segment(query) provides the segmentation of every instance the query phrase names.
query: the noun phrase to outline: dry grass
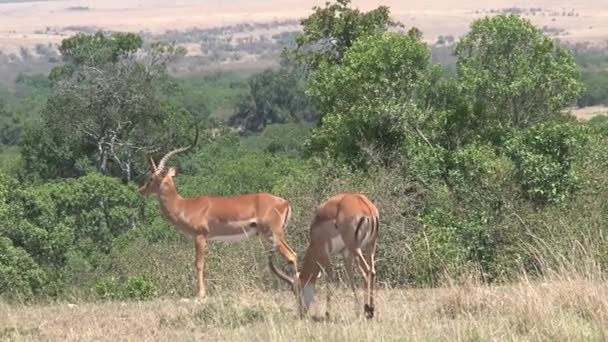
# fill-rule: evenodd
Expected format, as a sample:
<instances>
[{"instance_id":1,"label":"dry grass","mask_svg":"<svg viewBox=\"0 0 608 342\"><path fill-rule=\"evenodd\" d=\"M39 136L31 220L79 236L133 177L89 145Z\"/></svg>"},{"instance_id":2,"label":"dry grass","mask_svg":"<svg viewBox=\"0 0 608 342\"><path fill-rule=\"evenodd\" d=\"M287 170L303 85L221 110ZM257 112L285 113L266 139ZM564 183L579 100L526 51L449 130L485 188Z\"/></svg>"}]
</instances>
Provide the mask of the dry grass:
<instances>
[{"instance_id":1,"label":"dry grass","mask_svg":"<svg viewBox=\"0 0 608 342\"><path fill-rule=\"evenodd\" d=\"M244 290L239 293L216 294L201 302L173 299L162 299L146 302L62 303L31 305L0 304L0 339L65 341L70 340L200 340L257 341L316 340L353 341L372 340L393 341L430 340L445 341L496 340L557 341L572 340L599 341L608 338L608 285L603 281L586 279L579 277L557 277L549 281L533 282L525 280L506 286L484 286L474 285L433 289L380 290L377 296L377 320L367 322L354 314L352 296L349 291L340 290L332 303L333 317L329 320L309 319L302 320L295 319L294 300L287 292L262 292L255 290ZM321 317L325 303L318 298L312 314ZM320 298L324 298L324 287L321 287Z\"/></svg>"},{"instance_id":2,"label":"dry grass","mask_svg":"<svg viewBox=\"0 0 608 342\"><path fill-rule=\"evenodd\" d=\"M577 108L573 110L573 114L579 119L585 121L590 119L598 115L608 115L608 107L606 106L598 105L596 106L590 106L581 108Z\"/></svg>"}]
</instances>

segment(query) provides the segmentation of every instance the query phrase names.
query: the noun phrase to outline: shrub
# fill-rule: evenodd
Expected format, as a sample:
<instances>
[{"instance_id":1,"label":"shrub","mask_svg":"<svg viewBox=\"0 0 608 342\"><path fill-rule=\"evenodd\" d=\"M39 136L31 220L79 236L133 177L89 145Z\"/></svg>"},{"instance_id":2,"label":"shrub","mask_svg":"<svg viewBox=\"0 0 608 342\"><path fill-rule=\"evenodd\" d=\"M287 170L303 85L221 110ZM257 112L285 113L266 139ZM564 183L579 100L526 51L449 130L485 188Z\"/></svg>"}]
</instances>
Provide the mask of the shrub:
<instances>
[{"instance_id":1,"label":"shrub","mask_svg":"<svg viewBox=\"0 0 608 342\"><path fill-rule=\"evenodd\" d=\"M457 281L467 276L478 275L485 281L501 280L516 269L510 262L517 259L511 254L513 240L517 235L495 223L490 223L487 217L470 213L461 217L447 209L435 208L420 216L420 227L413 238L410 246L411 252L406 264L408 278L417 284L439 285L447 278Z\"/></svg>"},{"instance_id":2,"label":"shrub","mask_svg":"<svg viewBox=\"0 0 608 342\"><path fill-rule=\"evenodd\" d=\"M45 285L46 274L22 248L14 246L10 239L0 235L0 295L19 295L28 297L39 291Z\"/></svg>"},{"instance_id":3,"label":"shrub","mask_svg":"<svg viewBox=\"0 0 608 342\"><path fill-rule=\"evenodd\" d=\"M498 211L505 205L505 201L512 199L516 195L513 186L513 175L514 169L513 162L506 157L498 155L492 146L477 143L465 146L449 154L448 167L448 181L454 193L460 201L464 201L480 209L482 208L493 213Z\"/></svg>"},{"instance_id":4,"label":"shrub","mask_svg":"<svg viewBox=\"0 0 608 342\"><path fill-rule=\"evenodd\" d=\"M578 178L573 165L588 138L585 129L578 125L569 123L546 123L534 126L520 133L513 136L507 144L506 151L515 163L517 179L522 189L528 198L538 204L557 203L562 202L577 189Z\"/></svg>"},{"instance_id":5,"label":"shrub","mask_svg":"<svg viewBox=\"0 0 608 342\"><path fill-rule=\"evenodd\" d=\"M141 275L137 275L128 278L123 291L124 292L123 296L127 298L139 300L149 298L155 296L157 291L155 284L146 276Z\"/></svg>"},{"instance_id":6,"label":"shrub","mask_svg":"<svg viewBox=\"0 0 608 342\"><path fill-rule=\"evenodd\" d=\"M123 283L114 277L110 277L100 280L93 286L93 290L97 297L104 300L133 299L140 300L150 298L156 295L157 291L156 286L149 278L148 276L142 275L129 276Z\"/></svg>"}]
</instances>

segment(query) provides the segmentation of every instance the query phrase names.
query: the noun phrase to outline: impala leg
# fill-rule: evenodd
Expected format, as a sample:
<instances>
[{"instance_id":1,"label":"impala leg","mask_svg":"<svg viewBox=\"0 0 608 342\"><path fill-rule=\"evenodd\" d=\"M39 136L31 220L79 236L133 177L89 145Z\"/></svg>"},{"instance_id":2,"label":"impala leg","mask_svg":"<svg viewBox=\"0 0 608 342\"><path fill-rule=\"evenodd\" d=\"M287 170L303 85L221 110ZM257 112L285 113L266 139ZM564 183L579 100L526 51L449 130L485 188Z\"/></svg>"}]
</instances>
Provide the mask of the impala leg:
<instances>
[{"instance_id":1,"label":"impala leg","mask_svg":"<svg viewBox=\"0 0 608 342\"><path fill-rule=\"evenodd\" d=\"M278 251L281 255L292 268L294 273L297 272L297 258L296 254L287 243L284 238L285 237L275 235L275 240L277 240Z\"/></svg>"},{"instance_id":2,"label":"impala leg","mask_svg":"<svg viewBox=\"0 0 608 342\"><path fill-rule=\"evenodd\" d=\"M374 241L372 245L369 253L366 257L367 262L370 267L369 277L368 281L367 290L368 302L369 306L364 308L365 313L367 318L373 318L375 306L374 305L374 293L376 273L375 268L375 255L377 243Z\"/></svg>"},{"instance_id":3,"label":"impala leg","mask_svg":"<svg viewBox=\"0 0 608 342\"><path fill-rule=\"evenodd\" d=\"M360 271L362 273L364 280L364 285L366 292L366 298L364 308L365 317L369 319L373 317L374 313L372 294L370 291L372 275L372 270L362 253L361 248L356 248L355 253Z\"/></svg>"},{"instance_id":4,"label":"impala leg","mask_svg":"<svg viewBox=\"0 0 608 342\"><path fill-rule=\"evenodd\" d=\"M276 234L272 232L267 232L269 233L263 235L263 240L262 240L265 244L268 251L270 257L272 253L278 252L281 256L287 262L289 266L293 268L293 273L297 272L297 258L296 254L285 241L283 237L279 234Z\"/></svg>"},{"instance_id":5,"label":"impala leg","mask_svg":"<svg viewBox=\"0 0 608 342\"><path fill-rule=\"evenodd\" d=\"M297 256L296 254L286 241L285 236L285 230L289 219L290 211L289 207L287 207L287 211L283 214L279 213L279 211L272 211L269 218L270 230L270 241L275 249L278 249L278 251L292 269L294 275L297 271Z\"/></svg>"},{"instance_id":6,"label":"impala leg","mask_svg":"<svg viewBox=\"0 0 608 342\"><path fill-rule=\"evenodd\" d=\"M344 262L347 276L347 280L352 291L355 303L355 306L358 314L358 309L360 306L360 302L357 293L354 281L354 270L353 257L350 253L346 252L344 254Z\"/></svg>"},{"instance_id":7,"label":"impala leg","mask_svg":"<svg viewBox=\"0 0 608 342\"><path fill-rule=\"evenodd\" d=\"M194 238L195 246L195 255L196 253L195 267L197 272L198 290L197 297L202 298L206 296L206 290L204 282L204 265L205 259L206 239L204 235L199 235Z\"/></svg>"},{"instance_id":8,"label":"impala leg","mask_svg":"<svg viewBox=\"0 0 608 342\"><path fill-rule=\"evenodd\" d=\"M332 296L330 283L332 276L332 269L330 264L328 263L325 269L326 281L325 279L326 289L326 305L325 318L328 319L330 318L331 304L331 294Z\"/></svg>"}]
</instances>

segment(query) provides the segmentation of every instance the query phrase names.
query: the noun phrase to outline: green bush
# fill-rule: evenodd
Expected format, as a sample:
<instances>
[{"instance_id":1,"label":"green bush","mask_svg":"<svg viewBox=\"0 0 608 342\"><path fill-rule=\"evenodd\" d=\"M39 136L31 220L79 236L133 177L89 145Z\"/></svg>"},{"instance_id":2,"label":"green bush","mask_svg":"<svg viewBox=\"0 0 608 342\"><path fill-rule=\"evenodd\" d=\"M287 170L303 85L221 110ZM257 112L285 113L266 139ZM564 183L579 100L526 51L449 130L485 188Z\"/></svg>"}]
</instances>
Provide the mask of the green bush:
<instances>
[{"instance_id":1,"label":"green bush","mask_svg":"<svg viewBox=\"0 0 608 342\"><path fill-rule=\"evenodd\" d=\"M45 284L46 274L22 248L14 246L10 239L0 235L0 296L11 295L18 295L28 297L40 291Z\"/></svg>"},{"instance_id":2,"label":"green bush","mask_svg":"<svg viewBox=\"0 0 608 342\"><path fill-rule=\"evenodd\" d=\"M4 202L1 213L0 236L8 239L14 247L25 252L35 264L49 274L48 281L43 285L48 295L87 283L81 276L95 267L99 256L110 252L118 237L133 229L143 221L141 215L145 212L142 200L132 187L123 185L120 180L93 174L88 176L65 181L20 187L10 178L3 179L2 184L11 190L0 197ZM65 282L74 282L72 286Z\"/></svg>"},{"instance_id":3,"label":"green bush","mask_svg":"<svg viewBox=\"0 0 608 342\"><path fill-rule=\"evenodd\" d=\"M471 144L454 151L449 155L448 164L448 182L458 199L491 212L498 211L506 204L505 202L516 195L513 185L514 177L514 164L509 158L498 155L494 147L480 144Z\"/></svg>"},{"instance_id":4,"label":"green bush","mask_svg":"<svg viewBox=\"0 0 608 342\"><path fill-rule=\"evenodd\" d=\"M591 70L589 71L585 71L581 73L581 79L585 87L583 92L577 101L577 105L581 107L599 105L608 105L608 73L604 70Z\"/></svg>"},{"instance_id":5,"label":"green bush","mask_svg":"<svg viewBox=\"0 0 608 342\"><path fill-rule=\"evenodd\" d=\"M108 300L113 300L122 298L121 289L118 280L113 277L112 277L98 281L94 286L93 289L97 297L101 299Z\"/></svg>"},{"instance_id":6,"label":"green bush","mask_svg":"<svg viewBox=\"0 0 608 342\"><path fill-rule=\"evenodd\" d=\"M253 152L262 151L274 154L284 153L293 156L300 156L304 151L304 142L310 137L312 124L302 123L297 124L289 123L287 124L276 124L268 125L260 134L246 137L243 139L242 144Z\"/></svg>"},{"instance_id":7,"label":"green bush","mask_svg":"<svg viewBox=\"0 0 608 342\"><path fill-rule=\"evenodd\" d=\"M37 257L39 261L52 265L61 265L68 249L73 247L88 253L107 253L112 247L113 239L136 226L140 209L143 202L132 187L126 187L117 179L93 174L81 178L26 188L18 193L19 200L17 201L22 213L23 226L29 226L29 229L14 228L7 233L10 238Z\"/></svg>"},{"instance_id":8,"label":"green bush","mask_svg":"<svg viewBox=\"0 0 608 342\"><path fill-rule=\"evenodd\" d=\"M157 290L156 285L152 282L148 276L142 275L136 275L130 276L124 281L121 281L114 277L105 278L97 282L93 287L94 292L98 298L106 300L130 299L141 300L153 297L157 294Z\"/></svg>"},{"instance_id":9,"label":"green bush","mask_svg":"<svg viewBox=\"0 0 608 342\"><path fill-rule=\"evenodd\" d=\"M563 110L574 104L582 90L582 84L578 81L579 73L570 50L560 45L546 35L528 19L512 14L501 14L477 19L471 25L471 30L457 42L455 52L457 59L457 76L464 97L476 114L470 123L485 130L492 127L515 128L524 128L560 116Z\"/></svg>"},{"instance_id":10,"label":"green bush","mask_svg":"<svg viewBox=\"0 0 608 342\"><path fill-rule=\"evenodd\" d=\"M516 176L519 183L526 196L537 204L556 203L562 202L578 188L578 178L572 164L577 160L584 144L588 138L585 129L577 124L565 123L547 123L534 126L512 137L505 148L507 152L514 162L516 169Z\"/></svg>"},{"instance_id":11,"label":"green bush","mask_svg":"<svg viewBox=\"0 0 608 342\"><path fill-rule=\"evenodd\" d=\"M125 285L124 292L124 297L132 299L138 299L138 300L150 298L156 295L157 290L155 284L147 276L137 275L135 276L129 277Z\"/></svg>"},{"instance_id":12,"label":"green bush","mask_svg":"<svg viewBox=\"0 0 608 342\"><path fill-rule=\"evenodd\" d=\"M509 261L515 260L514 256L509 254L513 248L512 242L517 236L481 215L470 213L470 217L459 217L447 209L435 208L424 214L420 218L420 228L412 239L411 247L411 253L407 261L407 273L410 280L417 284L440 285L447 280L459 280L471 275L481 276L484 281L501 280L516 269Z\"/></svg>"},{"instance_id":13,"label":"green bush","mask_svg":"<svg viewBox=\"0 0 608 342\"><path fill-rule=\"evenodd\" d=\"M310 147L314 151L321 152L354 166L361 166L365 160L364 149L368 146L373 146L384 152L391 152L403 146L407 134L417 134L414 128L420 126L431 114L419 108L426 108L426 101L432 87L439 75L439 70L431 66L429 49L419 37L394 33L385 33L376 35L363 37L355 42L346 52L340 64L322 64L317 72L312 75L307 92L318 104L321 114L320 125L313 130ZM412 126L411 132L406 130L407 125Z\"/></svg>"}]
</instances>

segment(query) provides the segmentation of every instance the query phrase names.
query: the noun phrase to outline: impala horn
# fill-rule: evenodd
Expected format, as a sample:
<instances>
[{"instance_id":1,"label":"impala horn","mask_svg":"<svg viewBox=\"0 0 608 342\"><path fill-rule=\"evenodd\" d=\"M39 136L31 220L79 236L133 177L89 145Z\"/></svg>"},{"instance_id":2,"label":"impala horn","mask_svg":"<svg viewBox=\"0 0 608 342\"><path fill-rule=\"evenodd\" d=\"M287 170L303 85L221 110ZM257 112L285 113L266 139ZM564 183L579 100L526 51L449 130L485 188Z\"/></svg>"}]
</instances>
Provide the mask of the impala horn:
<instances>
[{"instance_id":1,"label":"impala horn","mask_svg":"<svg viewBox=\"0 0 608 342\"><path fill-rule=\"evenodd\" d=\"M170 158L179 153L184 152L189 150L197 144L198 139L199 135L199 131L198 126L195 126L196 133L194 141L190 146L179 148L171 151L162 157L157 166L155 172L158 173L162 172L165 168L167 163Z\"/></svg>"},{"instance_id":2,"label":"impala horn","mask_svg":"<svg viewBox=\"0 0 608 342\"><path fill-rule=\"evenodd\" d=\"M148 154L148 158L152 171L152 172L156 172L157 167L152 155L160 150L160 147L157 147L153 149L148 151L147 154Z\"/></svg>"},{"instance_id":3,"label":"impala horn","mask_svg":"<svg viewBox=\"0 0 608 342\"><path fill-rule=\"evenodd\" d=\"M273 263L273 257L269 255L269 267L272 272L280 279L293 286L295 281L281 270L277 269Z\"/></svg>"}]
</instances>

